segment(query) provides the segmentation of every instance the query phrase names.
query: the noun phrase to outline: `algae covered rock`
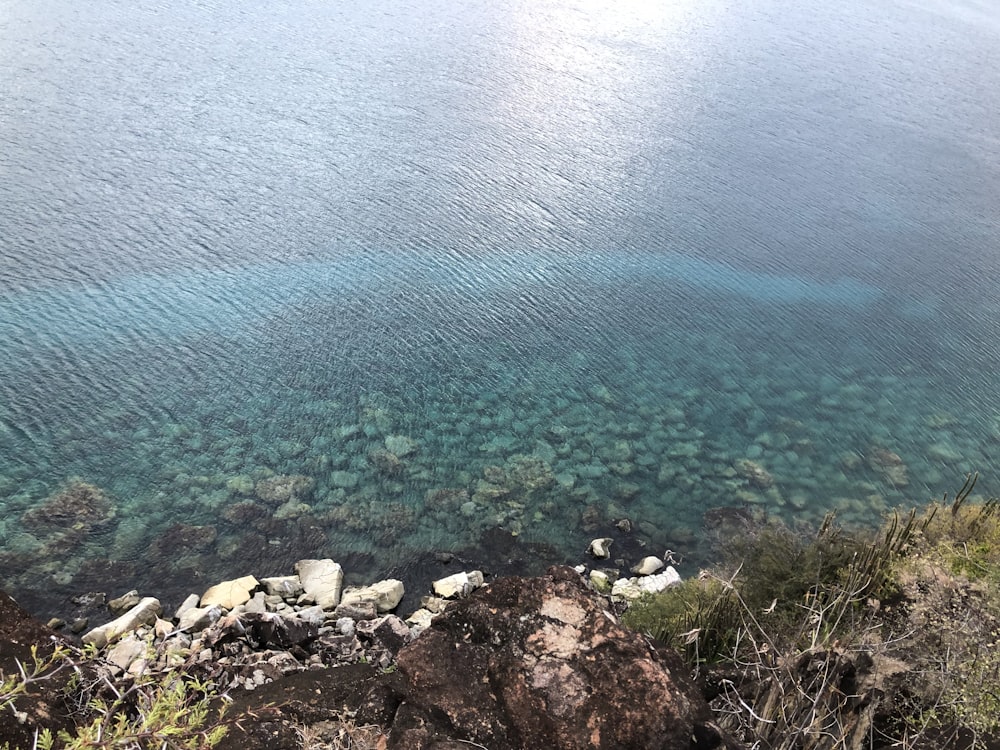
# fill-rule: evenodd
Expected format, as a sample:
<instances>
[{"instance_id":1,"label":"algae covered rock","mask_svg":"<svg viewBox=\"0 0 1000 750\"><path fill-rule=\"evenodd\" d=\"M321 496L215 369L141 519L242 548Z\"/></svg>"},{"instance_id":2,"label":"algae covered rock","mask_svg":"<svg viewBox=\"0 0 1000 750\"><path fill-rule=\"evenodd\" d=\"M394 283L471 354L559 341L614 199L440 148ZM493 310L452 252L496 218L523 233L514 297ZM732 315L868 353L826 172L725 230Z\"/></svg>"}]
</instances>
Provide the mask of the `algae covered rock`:
<instances>
[{"instance_id":1,"label":"algae covered rock","mask_svg":"<svg viewBox=\"0 0 1000 750\"><path fill-rule=\"evenodd\" d=\"M734 467L738 475L743 479L752 487L759 490L766 490L771 488L774 484L774 478L765 468L753 460L747 459L741 459L735 462Z\"/></svg>"},{"instance_id":2,"label":"algae covered rock","mask_svg":"<svg viewBox=\"0 0 1000 750\"><path fill-rule=\"evenodd\" d=\"M116 508L111 498L100 488L94 485L74 478L63 489L48 497L41 506L29 510L22 515L21 521L27 528L38 531L51 531L71 529L91 529L106 525L115 518Z\"/></svg>"},{"instance_id":3,"label":"algae covered rock","mask_svg":"<svg viewBox=\"0 0 1000 750\"><path fill-rule=\"evenodd\" d=\"M401 435L390 435L385 438L384 443L386 450L398 457L402 458L410 455L416 452L418 448L418 443L411 438Z\"/></svg>"},{"instance_id":4,"label":"algae covered rock","mask_svg":"<svg viewBox=\"0 0 1000 750\"><path fill-rule=\"evenodd\" d=\"M872 446L867 452L867 463L869 468L881 475L884 480L893 487L898 488L906 487L909 483L908 470L902 458L894 452L882 446Z\"/></svg>"},{"instance_id":5,"label":"algae covered rock","mask_svg":"<svg viewBox=\"0 0 1000 750\"><path fill-rule=\"evenodd\" d=\"M315 479L302 475L278 475L257 481L254 491L257 498L264 502L274 505L280 505L286 503L293 498L300 500L306 500L315 488Z\"/></svg>"}]
</instances>

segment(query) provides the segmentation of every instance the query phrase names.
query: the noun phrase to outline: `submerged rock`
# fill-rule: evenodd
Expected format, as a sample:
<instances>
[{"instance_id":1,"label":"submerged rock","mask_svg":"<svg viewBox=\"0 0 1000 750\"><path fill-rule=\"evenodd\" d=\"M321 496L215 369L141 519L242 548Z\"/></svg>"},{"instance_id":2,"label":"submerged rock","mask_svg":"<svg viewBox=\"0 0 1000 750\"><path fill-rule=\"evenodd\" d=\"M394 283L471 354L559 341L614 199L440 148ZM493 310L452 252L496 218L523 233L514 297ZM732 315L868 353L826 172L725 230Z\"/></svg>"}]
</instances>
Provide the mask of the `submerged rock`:
<instances>
[{"instance_id":1,"label":"submerged rock","mask_svg":"<svg viewBox=\"0 0 1000 750\"><path fill-rule=\"evenodd\" d=\"M752 487L759 490L766 490L770 488L774 485L774 479L772 475L758 463L749 459L742 459L735 462L734 467L738 475L742 478Z\"/></svg>"},{"instance_id":2,"label":"submerged rock","mask_svg":"<svg viewBox=\"0 0 1000 750\"><path fill-rule=\"evenodd\" d=\"M211 525L193 525L182 523L176 523L167 528L165 532L154 540L150 548L154 556L158 559L173 559L180 550L198 550L207 548L215 542L217 537L217 529Z\"/></svg>"},{"instance_id":3,"label":"submerged rock","mask_svg":"<svg viewBox=\"0 0 1000 750\"><path fill-rule=\"evenodd\" d=\"M902 488L908 486L909 482L908 475L908 470L902 458L894 452L881 446L872 446L867 453L867 463L870 469L880 474L887 483L896 488Z\"/></svg>"},{"instance_id":4,"label":"submerged rock","mask_svg":"<svg viewBox=\"0 0 1000 750\"><path fill-rule=\"evenodd\" d=\"M397 476L403 473L405 466L403 462L398 455L386 450L378 449L368 453L367 458L368 462L379 472L388 476Z\"/></svg>"},{"instance_id":5,"label":"submerged rock","mask_svg":"<svg viewBox=\"0 0 1000 750\"><path fill-rule=\"evenodd\" d=\"M315 479L302 475L278 475L257 481L254 492L258 499L271 505L281 505L294 498L300 501L307 499L315 487Z\"/></svg>"},{"instance_id":6,"label":"submerged rock","mask_svg":"<svg viewBox=\"0 0 1000 750\"><path fill-rule=\"evenodd\" d=\"M385 438L384 443L386 450L390 453L398 457L403 458L416 452L418 448L418 443L411 438L401 435L390 435Z\"/></svg>"},{"instance_id":7,"label":"submerged rock","mask_svg":"<svg viewBox=\"0 0 1000 750\"><path fill-rule=\"evenodd\" d=\"M353 489L359 484L361 478L359 474L341 470L331 472L329 478L329 482L334 488L349 489Z\"/></svg>"},{"instance_id":8,"label":"submerged rock","mask_svg":"<svg viewBox=\"0 0 1000 750\"><path fill-rule=\"evenodd\" d=\"M68 486L45 500L41 506L27 511L20 518L25 527L38 531L74 530L86 530L106 525L115 518L116 508L110 497L100 487L78 480L71 480Z\"/></svg>"}]
</instances>

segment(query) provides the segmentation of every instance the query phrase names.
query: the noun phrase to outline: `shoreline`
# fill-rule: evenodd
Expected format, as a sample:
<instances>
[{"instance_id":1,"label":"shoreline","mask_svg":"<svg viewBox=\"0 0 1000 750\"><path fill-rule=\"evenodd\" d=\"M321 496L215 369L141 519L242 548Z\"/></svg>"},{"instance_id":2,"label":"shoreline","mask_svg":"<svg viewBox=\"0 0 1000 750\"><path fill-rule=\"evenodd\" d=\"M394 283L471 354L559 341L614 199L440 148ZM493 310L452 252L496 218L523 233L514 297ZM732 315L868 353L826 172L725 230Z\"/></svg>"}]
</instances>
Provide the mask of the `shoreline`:
<instances>
[{"instance_id":1,"label":"shoreline","mask_svg":"<svg viewBox=\"0 0 1000 750\"><path fill-rule=\"evenodd\" d=\"M433 593L420 596L421 607L404 620L397 615L404 592L402 581L388 579L363 587L344 586L344 569L331 559L301 559L290 575L260 578L249 576L217 583L200 594L192 594L172 614L154 597L133 591L108 603L101 597L89 602L95 611L106 607L115 617L112 620L80 633L80 650L21 610L24 630L32 634L29 640L0 628L0 667L9 655L11 644L40 645L43 661L54 676L68 662L75 672L95 670L116 691L159 691L176 676L204 681L214 695L232 696L243 706L260 690L271 696L268 685L284 684L290 696L302 682L319 685L331 668L361 681L392 681L394 691L424 690L393 682L399 655L423 648L425 632L434 631L427 639L439 639L451 626L434 630L434 622L482 607L482 601L497 595L506 604L485 606L487 619L512 606L510 613L503 615L517 624L512 632L523 638L525 618L538 618L537 633L548 633L554 621L571 627L560 637L567 641L546 641L539 653L541 659L567 659L592 647L582 645L588 628L611 628L623 648L642 651L643 637L622 628L616 615L644 591L656 592L681 582L678 574L661 560L648 555L611 588L610 568L617 562L607 557L609 538L594 539L590 566L551 566L543 576L491 576L489 579L480 570L461 570L428 583L427 589ZM40 715L50 715L52 707L46 704L43 690L38 702L15 714L27 727L34 706ZM462 676L434 657L443 679L450 684ZM412 744L409 738L388 746L402 748L433 746ZM511 592L517 599L539 597L533 604L512 604ZM247 707L246 715L258 721L262 715ZM684 682L692 700L705 702ZM44 662L54 647L59 660ZM0 720L0 742L7 739ZM270 741L250 747L272 748ZM288 728L288 717L276 720ZM494 632L495 624L486 625L486 632Z\"/></svg>"}]
</instances>

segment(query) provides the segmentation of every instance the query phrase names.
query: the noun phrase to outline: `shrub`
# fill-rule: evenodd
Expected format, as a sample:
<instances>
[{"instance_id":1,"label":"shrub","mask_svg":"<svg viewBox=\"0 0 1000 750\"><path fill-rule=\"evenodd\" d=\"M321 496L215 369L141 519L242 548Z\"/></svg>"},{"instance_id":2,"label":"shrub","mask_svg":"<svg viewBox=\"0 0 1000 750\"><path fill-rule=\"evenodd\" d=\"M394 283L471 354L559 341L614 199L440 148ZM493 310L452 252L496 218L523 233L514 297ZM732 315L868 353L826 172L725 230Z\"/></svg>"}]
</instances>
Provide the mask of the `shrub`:
<instances>
[{"instance_id":1,"label":"shrub","mask_svg":"<svg viewBox=\"0 0 1000 750\"><path fill-rule=\"evenodd\" d=\"M812 533L765 522L729 542L727 563L660 595L640 599L622 616L625 624L677 647L696 671L704 670L720 725L749 745L780 750L849 750L876 746L986 748L1000 730L1000 501L970 502L977 476L971 474L953 501L945 499L905 513L893 513L878 531L844 531L829 517Z\"/></svg>"},{"instance_id":2,"label":"shrub","mask_svg":"<svg viewBox=\"0 0 1000 750\"><path fill-rule=\"evenodd\" d=\"M102 748L133 750L156 748L163 750L201 750L216 746L229 729L223 718L225 703L220 711L213 712L209 705L218 697L213 685L177 671L171 671L156 675L147 672L130 680L114 682L95 649L78 650L60 644L47 658L38 656L37 648L32 648L32 664L18 664L19 673L4 678L0 685L0 710L12 709L17 717L16 701L28 695L32 685L51 679L68 668L74 672L65 689L68 698L78 706L79 718L75 731L60 730L55 736L49 728L41 728L37 733L34 747L40 750L96 750ZM1 750L13 750L5 744Z\"/></svg>"}]
</instances>

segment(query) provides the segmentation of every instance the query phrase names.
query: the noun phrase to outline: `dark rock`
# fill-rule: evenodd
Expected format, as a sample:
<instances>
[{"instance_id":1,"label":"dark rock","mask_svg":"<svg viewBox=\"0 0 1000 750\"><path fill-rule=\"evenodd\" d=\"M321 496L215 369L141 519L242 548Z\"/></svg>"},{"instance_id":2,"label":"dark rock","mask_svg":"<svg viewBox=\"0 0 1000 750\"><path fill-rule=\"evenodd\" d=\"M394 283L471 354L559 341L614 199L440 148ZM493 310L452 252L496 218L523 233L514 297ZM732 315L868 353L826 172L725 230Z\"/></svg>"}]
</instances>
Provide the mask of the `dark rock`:
<instances>
[{"instance_id":1,"label":"dark rock","mask_svg":"<svg viewBox=\"0 0 1000 750\"><path fill-rule=\"evenodd\" d=\"M321 635L313 645L314 650L321 655L324 663L337 664L348 664L360 661L365 650L355 634L326 633Z\"/></svg>"},{"instance_id":2,"label":"dark rock","mask_svg":"<svg viewBox=\"0 0 1000 750\"><path fill-rule=\"evenodd\" d=\"M356 724L390 725L397 708L403 680L399 673L385 674L370 664L359 664L331 669L313 670L285 675L252 691L234 691L228 715L234 719L231 730L218 746L218 750L298 750L304 746L297 728L327 722L338 728L346 712L355 717ZM340 744L331 743L324 746L347 747L342 736Z\"/></svg>"},{"instance_id":3,"label":"dark rock","mask_svg":"<svg viewBox=\"0 0 1000 750\"><path fill-rule=\"evenodd\" d=\"M193 525L182 523L178 523L169 527L161 536L154 540L151 546L151 551L155 559L172 559L181 551L205 549L215 542L217 535L216 527L209 525Z\"/></svg>"},{"instance_id":4,"label":"dark rock","mask_svg":"<svg viewBox=\"0 0 1000 750\"><path fill-rule=\"evenodd\" d=\"M105 592L89 592L78 595L71 598L71 603L77 607L89 610L93 610L104 606L107 600Z\"/></svg>"},{"instance_id":5,"label":"dark rock","mask_svg":"<svg viewBox=\"0 0 1000 750\"><path fill-rule=\"evenodd\" d=\"M282 648L291 648L297 646L304 646L315 640L318 635L318 628L315 624L295 618L287 617L272 613L245 613L240 619L248 637L259 648L270 646L274 646Z\"/></svg>"},{"instance_id":6,"label":"dark rock","mask_svg":"<svg viewBox=\"0 0 1000 750\"><path fill-rule=\"evenodd\" d=\"M502 578L449 608L427 631L398 654L398 667L407 679L407 689L389 737L389 748L420 750L443 746L442 741L477 743L495 750L542 748L573 750L587 748L667 750L720 747L722 740L710 723L710 709L686 674L687 669L676 653L654 646L642 636L624 629L571 568L552 568L546 576L532 579Z\"/></svg>"},{"instance_id":7,"label":"dark rock","mask_svg":"<svg viewBox=\"0 0 1000 750\"><path fill-rule=\"evenodd\" d=\"M201 636L206 646L211 647L235 641L246 634L246 626L239 616L231 614L222 617L208 628ZM242 617L249 617L248 613Z\"/></svg>"},{"instance_id":8,"label":"dark rock","mask_svg":"<svg viewBox=\"0 0 1000 750\"><path fill-rule=\"evenodd\" d=\"M406 643L410 637L409 627L398 617L394 615L385 615L373 620L362 621L357 624L356 631L362 639L369 642L378 648L395 655Z\"/></svg>"}]
</instances>

